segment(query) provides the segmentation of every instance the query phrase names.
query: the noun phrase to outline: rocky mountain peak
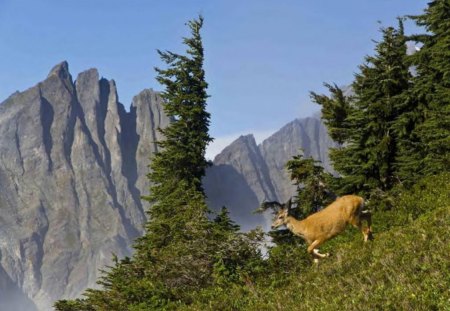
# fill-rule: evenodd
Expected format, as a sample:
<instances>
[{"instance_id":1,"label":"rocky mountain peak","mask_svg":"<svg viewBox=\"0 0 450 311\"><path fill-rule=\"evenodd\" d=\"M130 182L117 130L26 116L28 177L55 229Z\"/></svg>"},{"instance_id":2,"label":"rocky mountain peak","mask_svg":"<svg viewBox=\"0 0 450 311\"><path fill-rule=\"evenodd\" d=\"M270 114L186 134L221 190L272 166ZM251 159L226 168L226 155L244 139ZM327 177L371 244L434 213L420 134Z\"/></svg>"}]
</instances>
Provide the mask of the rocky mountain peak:
<instances>
[{"instance_id":1,"label":"rocky mountain peak","mask_svg":"<svg viewBox=\"0 0 450 311\"><path fill-rule=\"evenodd\" d=\"M238 158L244 153L249 154L253 152L257 147L257 145L254 137L253 134L243 135L238 138L229 145L223 149L221 153L215 156L214 163L217 165L228 163L233 160Z\"/></svg>"},{"instance_id":2,"label":"rocky mountain peak","mask_svg":"<svg viewBox=\"0 0 450 311\"><path fill-rule=\"evenodd\" d=\"M50 71L47 77L56 76L64 80L68 79L69 77L71 78L69 70L69 66L67 61L62 61L62 62L54 66Z\"/></svg>"}]
</instances>

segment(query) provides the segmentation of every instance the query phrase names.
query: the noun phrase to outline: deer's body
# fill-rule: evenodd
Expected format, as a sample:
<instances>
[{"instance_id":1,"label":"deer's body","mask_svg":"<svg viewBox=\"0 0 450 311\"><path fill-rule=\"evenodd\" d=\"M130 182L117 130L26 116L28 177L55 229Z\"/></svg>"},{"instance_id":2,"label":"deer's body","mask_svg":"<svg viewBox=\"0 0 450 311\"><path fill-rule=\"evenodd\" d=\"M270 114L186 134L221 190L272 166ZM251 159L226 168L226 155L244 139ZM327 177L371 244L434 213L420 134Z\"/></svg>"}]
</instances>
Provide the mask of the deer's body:
<instances>
[{"instance_id":1,"label":"deer's body","mask_svg":"<svg viewBox=\"0 0 450 311\"><path fill-rule=\"evenodd\" d=\"M338 199L322 210L309 216L302 220L298 220L288 214L288 208L284 208L280 210L272 226L275 228L281 225L285 225L292 233L304 239L308 245L308 253L312 254L316 259L328 256L328 254L320 254L317 248L323 243L344 231L348 224L350 224L360 229L364 236L364 242L372 237L371 232L371 220L370 213L363 211L364 205L364 198L354 195L346 195ZM367 222L367 228L363 229L362 224L363 219Z\"/></svg>"}]
</instances>

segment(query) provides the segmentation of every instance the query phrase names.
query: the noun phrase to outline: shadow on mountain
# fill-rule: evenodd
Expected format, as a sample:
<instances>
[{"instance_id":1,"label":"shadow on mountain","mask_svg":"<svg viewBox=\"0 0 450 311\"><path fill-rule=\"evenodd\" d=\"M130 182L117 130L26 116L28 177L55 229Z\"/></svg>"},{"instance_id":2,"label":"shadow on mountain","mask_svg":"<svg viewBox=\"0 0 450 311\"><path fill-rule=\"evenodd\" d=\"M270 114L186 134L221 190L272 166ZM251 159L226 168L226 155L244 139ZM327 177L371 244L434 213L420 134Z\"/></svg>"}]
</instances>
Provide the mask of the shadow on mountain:
<instances>
[{"instance_id":1,"label":"shadow on mountain","mask_svg":"<svg viewBox=\"0 0 450 311\"><path fill-rule=\"evenodd\" d=\"M27 297L17 286L11 279L0 265L0 311L36 311L38 310L32 300Z\"/></svg>"},{"instance_id":2,"label":"shadow on mountain","mask_svg":"<svg viewBox=\"0 0 450 311\"><path fill-rule=\"evenodd\" d=\"M263 226L265 222L263 216L259 214L254 214L251 212L259 207L259 203L257 197L244 178L237 170L230 165L215 165L207 169L206 175L203 181L208 205L213 211L219 211L221 207L225 206L229 210L231 218L240 225L242 231L248 231L258 226ZM247 208L252 206L252 209Z\"/></svg>"}]
</instances>

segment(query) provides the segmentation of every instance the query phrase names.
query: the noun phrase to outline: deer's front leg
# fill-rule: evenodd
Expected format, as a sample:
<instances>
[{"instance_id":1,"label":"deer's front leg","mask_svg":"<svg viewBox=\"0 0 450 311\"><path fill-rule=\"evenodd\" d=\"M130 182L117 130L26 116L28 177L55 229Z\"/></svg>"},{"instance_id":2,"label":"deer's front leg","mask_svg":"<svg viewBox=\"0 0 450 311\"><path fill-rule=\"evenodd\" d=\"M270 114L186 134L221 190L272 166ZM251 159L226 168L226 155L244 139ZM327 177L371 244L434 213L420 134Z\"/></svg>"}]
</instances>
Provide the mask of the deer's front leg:
<instances>
[{"instance_id":1,"label":"deer's front leg","mask_svg":"<svg viewBox=\"0 0 450 311\"><path fill-rule=\"evenodd\" d=\"M329 257L330 255L329 253L321 254L319 251L319 249L314 249L313 252L314 255L320 258L322 258Z\"/></svg>"},{"instance_id":2,"label":"deer's front leg","mask_svg":"<svg viewBox=\"0 0 450 311\"><path fill-rule=\"evenodd\" d=\"M315 263L318 263L318 259L321 258L329 257L329 253L321 254L317 248L317 247L323 243L324 242L320 240L316 240L308 246L308 253L312 255Z\"/></svg>"}]
</instances>

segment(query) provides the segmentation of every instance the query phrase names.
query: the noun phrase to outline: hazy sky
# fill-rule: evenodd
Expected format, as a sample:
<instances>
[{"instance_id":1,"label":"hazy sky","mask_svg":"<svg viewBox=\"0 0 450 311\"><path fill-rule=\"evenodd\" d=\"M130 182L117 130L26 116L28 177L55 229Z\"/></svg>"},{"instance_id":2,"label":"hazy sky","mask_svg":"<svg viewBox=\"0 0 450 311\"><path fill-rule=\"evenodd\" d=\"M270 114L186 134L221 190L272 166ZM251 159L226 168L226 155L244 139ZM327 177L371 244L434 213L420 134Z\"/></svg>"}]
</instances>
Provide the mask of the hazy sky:
<instances>
[{"instance_id":1,"label":"hazy sky","mask_svg":"<svg viewBox=\"0 0 450 311\"><path fill-rule=\"evenodd\" d=\"M420 13L426 6L427 0L315 0L140 0L0 0L0 102L17 90L23 90L44 79L52 66L67 59L74 80L79 72L92 67L98 68L100 75L117 82L120 101L128 108L133 96L145 88L161 89L155 80L154 66L162 66L155 49L183 52L181 37L188 34L185 22L201 13L205 19L203 34L206 61L205 65L210 96L208 109L212 114L211 135L216 138L216 143L209 151L213 154L224 145L241 134L255 133L259 140L295 118L308 116L320 109L309 102L309 91L323 91L322 82L334 82L340 85L349 84L364 56L373 53L373 39L379 39L379 20L383 26L396 25L396 16ZM418 32L411 23L406 23L406 32Z\"/></svg>"}]
</instances>

